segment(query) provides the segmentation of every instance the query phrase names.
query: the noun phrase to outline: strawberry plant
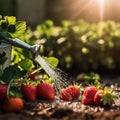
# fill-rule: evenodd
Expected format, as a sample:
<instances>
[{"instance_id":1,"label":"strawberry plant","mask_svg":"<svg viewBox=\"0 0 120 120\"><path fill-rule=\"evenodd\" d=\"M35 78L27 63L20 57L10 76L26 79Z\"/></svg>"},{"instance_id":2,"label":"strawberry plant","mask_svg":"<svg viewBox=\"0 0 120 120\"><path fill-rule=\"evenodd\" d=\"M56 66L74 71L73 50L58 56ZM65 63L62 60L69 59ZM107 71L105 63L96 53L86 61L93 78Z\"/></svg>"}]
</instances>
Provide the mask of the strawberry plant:
<instances>
[{"instance_id":1,"label":"strawberry plant","mask_svg":"<svg viewBox=\"0 0 120 120\"><path fill-rule=\"evenodd\" d=\"M26 28L26 23L22 21L18 21L17 22L16 17L12 16L4 16L6 17L1 17L0 22L0 38L12 37L13 38L18 38L25 32Z\"/></svg>"},{"instance_id":2,"label":"strawberry plant","mask_svg":"<svg viewBox=\"0 0 120 120\"><path fill-rule=\"evenodd\" d=\"M59 26L54 25L54 21L47 20L43 23L37 25L35 30L28 29L22 38L25 41L32 44L38 43L41 44L41 48L40 53L46 56L54 56L58 58L60 62L59 65L60 67L72 72L73 74L78 74L76 73L83 72L98 71L103 72L107 70L115 70L116 68L120 68L119 59L119 47L120 49L119 41L120 35L119 24L112 21L101 22L92 24L86 21L79 19L81 20L75 21L77 22L71 21L65 21L63 20ZM76 72L74 73L74 69L76 69ZM18 50L20 51L18 52L24 52L22 51ZM26 56L28 56L25 52Z\"/></svg>"},{"instance_id":3,"label":"strawberry plant","mask_svg":"<svg viewBox=\"0 0 120 120\"><path fill-rule=\"evenodd\" d=\"M100 86L100 81L101 79L99 74L92 72L87 74L83 73L80 74L80 76L79 74L77 78L78 82L81 82L88 86L88 85L92 85L97 87Z\"/></svg>"}]
</instances>

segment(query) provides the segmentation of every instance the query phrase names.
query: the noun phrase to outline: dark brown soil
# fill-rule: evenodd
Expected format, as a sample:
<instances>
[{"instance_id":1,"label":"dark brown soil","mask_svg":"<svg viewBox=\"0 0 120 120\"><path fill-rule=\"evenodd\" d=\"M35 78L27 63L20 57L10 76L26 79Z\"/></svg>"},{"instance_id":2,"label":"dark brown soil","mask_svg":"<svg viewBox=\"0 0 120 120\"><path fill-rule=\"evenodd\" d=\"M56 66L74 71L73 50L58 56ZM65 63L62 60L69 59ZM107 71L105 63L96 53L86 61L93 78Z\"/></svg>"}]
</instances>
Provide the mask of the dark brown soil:
<instances>
[{"instance_id":1,"label":"dark brown soil","mask_svg":"<svg viewBox=\"0 0 120 120\"><path fill-rule=\"evenodd\" d=\"M0 111L0 120L120 120L120 87L118 86L116 87L115 88L115 93L117 94L118 98L116 99L114 104L110 107L104 108L105 107L90 106L86 106L82 104L81 103L81 98L78 100L71 101L67 102L60 100L57 96L54 101L46 101L38 100L34 102L30 102L26 103L25 104L24 108L20 111L16 113L2 113L4 112Z\"/></svg>"}]
</instances>

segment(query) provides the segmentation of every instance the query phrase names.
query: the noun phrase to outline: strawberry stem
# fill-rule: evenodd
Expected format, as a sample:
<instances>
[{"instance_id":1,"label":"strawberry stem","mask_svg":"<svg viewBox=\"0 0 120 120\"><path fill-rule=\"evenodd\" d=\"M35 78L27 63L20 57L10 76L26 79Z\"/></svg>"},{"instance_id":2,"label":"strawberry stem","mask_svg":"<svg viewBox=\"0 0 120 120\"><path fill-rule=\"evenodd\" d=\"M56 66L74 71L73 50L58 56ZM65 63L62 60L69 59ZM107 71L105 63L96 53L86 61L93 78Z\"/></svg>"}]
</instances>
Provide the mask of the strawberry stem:
<instances>
[{"instance_id":1,"label":"strawberry stem","mask_svg":"<svg viewBox=\"0 0 120 120\"><path fill-rule=\"evenodd\" d=\"M11 80L8 85L7 90L7 98L11 97L9 95L9 93L10 87L12 83L14 80L15 79L11 79Z\"/></svg>"},{"instance_id":2,"label":"strawberry stem","mask_svg":"<svg viewBox=\"0 0 120 120\"><path fill-rule=\"evenodd\" d=\"M41 67L37 69L32 72L31 71L31 75L41 70L42 68Z\"/></svg>"}]
</instances>

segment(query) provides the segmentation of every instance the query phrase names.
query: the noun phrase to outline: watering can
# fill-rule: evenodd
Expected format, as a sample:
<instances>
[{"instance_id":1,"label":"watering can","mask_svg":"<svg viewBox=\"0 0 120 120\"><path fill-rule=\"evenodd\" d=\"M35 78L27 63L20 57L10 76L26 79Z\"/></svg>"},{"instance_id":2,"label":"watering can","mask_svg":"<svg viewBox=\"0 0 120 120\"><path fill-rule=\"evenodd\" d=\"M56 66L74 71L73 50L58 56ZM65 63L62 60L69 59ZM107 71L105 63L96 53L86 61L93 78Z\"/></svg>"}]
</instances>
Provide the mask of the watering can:
<instances>
[{"instance_id":1,"label":"watering can","mask_svg":"<svg viewBox=\"0 0 120 120\"><path fill-rule=\"evenodd\" d=\"M9 66L11 59L11 55L12 45L13 45L20 48L26 49L26 50L30 51L33 58L37 57L38 53L39 55L40 45L37 44L32 46L24 42L17 38L12 39L14 38L3 38L5 39L0 39L0 53L5 52L6 53L7 61L6 61L3 69Z\"/></svg>"},{"instance_id":2,"label":"watering can","mask_svg":"<svg viewBox=\"0 0 120 120\"><path fill-rule=\"evenodd\" d=\"M12 48L11 44L10 44L6 42L2 42L4 41L0 40L0 53L1 55L4 51L6 54L7 59L6 62L2 65L0 65L0 75L1 75L3 70L7 67L9 66L11 58L11 52ZM0 59L1 61L1 57Z\"/></svg>"}]
</instances>

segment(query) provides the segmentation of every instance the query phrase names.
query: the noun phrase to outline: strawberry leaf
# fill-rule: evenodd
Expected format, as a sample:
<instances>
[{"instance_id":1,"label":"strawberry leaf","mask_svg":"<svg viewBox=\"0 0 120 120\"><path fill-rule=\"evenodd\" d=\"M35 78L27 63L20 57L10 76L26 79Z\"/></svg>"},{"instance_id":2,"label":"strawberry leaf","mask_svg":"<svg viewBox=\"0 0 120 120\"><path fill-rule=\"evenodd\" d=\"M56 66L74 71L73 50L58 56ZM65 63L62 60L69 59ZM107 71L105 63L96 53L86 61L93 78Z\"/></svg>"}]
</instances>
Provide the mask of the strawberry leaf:
<instances>
[{"instance_id":1,"label":"strawberry leaf","mask_svg":"<svg viewBox=\"0 0 120 120\"><path fill-rule=\"evenodd\" d=\"M23 96L19 89L15 86L11 86L13 87L10 87L9 94L9 96L22 98Z\"/></svg>"},{"instance_id":2,"label":"strawberry leaf","mask_svg":"<svg viewBox=\"0 0 120 120\"><path fill-rule=\"evenodd\" d=\"M59 62L57 58L53 57L48 57L50 58L44 57L43 58L52 68L56 68L58 64L58 62Z\"/></svg>"},{"instance_id":3,"label":"strawberry leaf","mask_svg":"<svg viewBox=\"0 0 120 120\"><path fill-rule=\"evenodd\" d=\"M9 38L10 37L9 33L8 33L4 30L0 28L0 39L5 38Z\"/></svg>"},{"instance_id":4,"label":"strawberry leaf","mask_svg":"<svg viewBox=\"0 0 120 120\"><path fill-rule=\"evenodd\" d=\"M25 70L21 70L17 67L15 66L12 66L5 68L4 72L1 78L1 80L8 84L9 84L12 79L18 79L22 77L26 74L26 71Z\"/></svg>"},{"instance_id":5,"label":"strawberry leaf","mask_svg":"<svg viewBox=\"0 0 120 120\"><path fill-rule=\"evenodd\" d=\"M26 27L26 22L22 21L16 21L16 17L12 16L7 16L2 19L1 17L0 22L0 38L6 38L10 37L15 38L19 38L21 35L25 33Z\"/></svg>"},{"instance_id":6,"label":"strawberry leaf","mask_svg":"<svg viewBox=\"0 0 120 120\"><path fill-rule=\"evenodd\" d=\"M13 33L9 32L10 35L14 38L18 38L23 34L25 33L26 27L26 22L18 21L20 22L16 22L15 27L15 32Z\"/></svg>"},{"instance_id":7,"label":"strawberry leaf","mask_svg":"<svg viewBox=\"0 0 120 120\"><path fill-rule=\"evenodd\" d=\"M9 24L13 25L14 24L16 23L16 17L12 16L6 16L5 19L8 23Z\"/></svg>"},{"instance_id":8,"label":"strawberry leaf","mask_svg":"<svg viewBox=\"0 0 120 120\"><path fill-rule=\"evenodd\" d=\"M24 60L18 63L19 66L23 69L29 71L33 68L33 62L29 59L25 59L27 60Z\"/></svg>"}]
</instances>

